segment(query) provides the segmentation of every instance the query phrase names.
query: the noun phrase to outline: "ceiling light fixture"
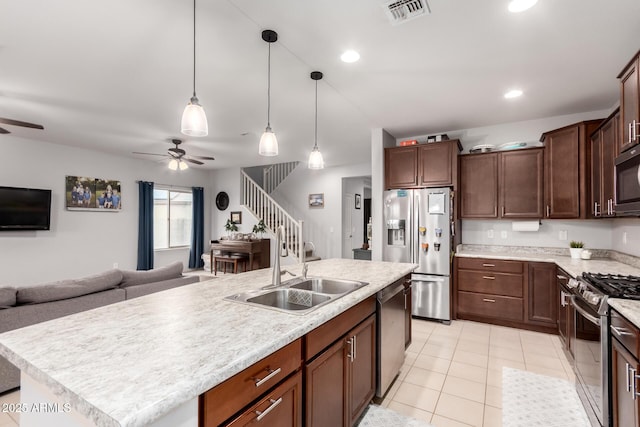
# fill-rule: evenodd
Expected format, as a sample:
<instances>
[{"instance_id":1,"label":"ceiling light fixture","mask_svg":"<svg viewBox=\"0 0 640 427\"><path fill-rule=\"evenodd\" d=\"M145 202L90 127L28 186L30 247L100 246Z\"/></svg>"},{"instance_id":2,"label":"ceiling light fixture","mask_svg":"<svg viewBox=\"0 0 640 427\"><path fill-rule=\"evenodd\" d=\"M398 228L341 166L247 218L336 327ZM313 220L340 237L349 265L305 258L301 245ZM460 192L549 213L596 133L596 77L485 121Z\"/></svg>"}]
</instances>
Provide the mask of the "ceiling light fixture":
<instances>
[{"instance_id":1,"label":"ceiling light fixture","mask_svg":"<svg viewBox=\"0 0 640 427\"><path fill-rule=\"evenodd\" d=\"M519 97L523 94L523 91L518 89L513 89L504 94L504 98L509 99L511 99Z\"/></svg>"},{"instance_id":2,"label":"ceiling light fixture","mask_svg":"<svg viewBox=\"0 0 640 427\"><path fill-rule=\"evenodd\" d=\"M180 171L185 170L189 168L188 164L180 159L172 159L169 161L168 168L171 170L175 171L179 169Z\"/></svg>"},{"instance_id":3,"label":"ceiling light fixture","mask_svg":"<svg viewBox=\"0 0 640 427\"><path fill-rule=\"evenodd\" d=\"M340 57L343 62L348 63L352 63L358 61L360 58L360 54L357 52L353 50L347 50Z\"/></svg>"},{"instance_id":4,"label":"ceiling light fixture","mask_svg":"<svg viewBox=\"0 0 640 427\"><path fill-rule=\"evenodd\" d=\"M517 13L522 12L529 9L534 6L537 2L537 0L513 0L509 3L508 8L508 10L513 13Z\"/></svg>"},{"instance_id":5,"label":"ceiling light fixture","mask_svg":"<svg viewBox=\"0 0 640 427\"><path fill-rule=\"evenodd\" d=\"M193 95L184 110L181 122L181 132L186 135L198 137L208 136L208 127L206 115L204 110L200 104L196 94L196 10L196 0L194 0L193 9Z\"/></svg>"},{"instance_id":6,"label":"ceiling light fixture","mask_svg":"<svg viewBox=\"0 0 640 427\"><path fill-rule=\"evenodd\" d=\"M277 32L270 30L264 30L262 33L262 39L267 42L269 47L268 54L268 93L267 126L261 137L259 145L259 154L263 156L278 156L278 144L276 136L270 126L270 60L271 56L270 51L271 44L277 41Z\"/></svg>"},{"instance_id":7,"label":"ceiling light fixture","mask_svg":"<svg viewBox=\"0 0 640 427\"><path fill-rule=\"evenodd\" d=\"M317 89L318 85L318 80L322 79L323 75L322 72L316 71L310 73L311 79L315 81L315 127L314 146L312 151L309 156L308 165L309 169L324 169L324 161L321 153L317 145L317 133L318 125L317 127L318 115L318 93Z\"/></svg>"}]
</instances>

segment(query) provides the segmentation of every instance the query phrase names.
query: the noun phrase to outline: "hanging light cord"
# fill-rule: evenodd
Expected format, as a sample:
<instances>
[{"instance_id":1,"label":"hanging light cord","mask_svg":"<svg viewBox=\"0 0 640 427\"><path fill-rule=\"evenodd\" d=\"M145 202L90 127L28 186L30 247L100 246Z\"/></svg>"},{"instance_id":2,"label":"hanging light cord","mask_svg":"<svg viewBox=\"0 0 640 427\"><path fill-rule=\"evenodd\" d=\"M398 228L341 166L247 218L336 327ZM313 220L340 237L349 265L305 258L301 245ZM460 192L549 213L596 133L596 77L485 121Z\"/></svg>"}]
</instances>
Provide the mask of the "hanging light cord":
<instances>
[{"instance_id":1,"label":"hanging light cord","mask_svg":"<svg viewBox=\"0 0 640 427\"><path fill-rule=\"evenodd\" d=\"M196 0L194 0L193 15L193 60L194 64L193 71L193 97L196 97Z\"/></svg>"},{"instance_id":2,"label":"hanging light cord","mask_svg":"<svg viewBox=\"0 0 640 427\"><path fill-rule=\"evenodd\" d=\"M268 45L268 120L267 127L270 128L270 59L271 55L270 54L270 50L271 42L269 42Z\"/></svg>"},{"instance_id":3,"label":"hanging light cord","mask_svg":"<svg viewBox=\"0 0 640 427\"><path fill-rule=\"evenodd\" d=\"M314 150L317 149L317 143L318 115L318 82L316 79L315 84L315 129L314 146Z\"/></svg>"}]
</instances>

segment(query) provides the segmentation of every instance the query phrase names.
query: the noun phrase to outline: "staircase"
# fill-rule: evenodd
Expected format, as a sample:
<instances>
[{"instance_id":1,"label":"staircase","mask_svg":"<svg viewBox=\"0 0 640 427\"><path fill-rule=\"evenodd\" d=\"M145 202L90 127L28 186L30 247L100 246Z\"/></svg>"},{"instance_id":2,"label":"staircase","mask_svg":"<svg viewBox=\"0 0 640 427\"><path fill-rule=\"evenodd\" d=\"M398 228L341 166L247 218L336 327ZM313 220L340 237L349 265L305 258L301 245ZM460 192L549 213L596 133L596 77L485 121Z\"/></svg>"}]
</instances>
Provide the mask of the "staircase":
<instances>
[{"instance_id":1,"label":"staircase","mask_svg":"<svg viewBox=\"0 0 640 427\"><path fill-rule=\"evenodd\" d=\"M298 165L300 161L292 161L294 162L289 162L274 164L268 167L263 170L263 186L264 190L267 194L271 194Z\"/></svg>"},{"instance_id":2,"label":"staircase","mask_svg":"<svg viewBox=\"0 0 640 427\"><path fill-rule=\"evenodd\" d=\"M242 205L252 214L258 219L263 219L270 233L275 234L276 228L282 225L285 230L285 242L290 254L297 258L300 263L302 260L304 244L302 240L302 231L303 221L292 218L271 196L243 171L241 171L242 181ZM274 183L278 181L275 187L270 187L272 191L283 181L282 174L287 167L275 168L269 173L275 177L270 180ZM300 162L289 162L296 165ZM281 165L287 165L286 162Z\"/></svg>"}]
</instances>

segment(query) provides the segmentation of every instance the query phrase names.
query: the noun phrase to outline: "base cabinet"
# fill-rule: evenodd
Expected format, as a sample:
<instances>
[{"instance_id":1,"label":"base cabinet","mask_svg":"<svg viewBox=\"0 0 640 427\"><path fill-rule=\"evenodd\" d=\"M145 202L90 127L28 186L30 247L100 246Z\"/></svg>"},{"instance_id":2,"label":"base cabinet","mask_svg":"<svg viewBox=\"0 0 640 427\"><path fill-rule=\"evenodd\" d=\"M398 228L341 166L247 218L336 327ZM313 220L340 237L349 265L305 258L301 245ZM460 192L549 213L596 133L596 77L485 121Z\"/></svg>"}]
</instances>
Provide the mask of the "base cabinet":
<instances>
[{"instance_id":1,"label":"base cabinet","mask_svg":"<svg viewBox=\"0 0 640 427\"><path fill-rule=\"evenodd\" d=\"M638 374L640 370L639 354L640 330L614 310L611 310L611 379L613 427L640 427L640 401L639 396L640 378Z\"/></svg>"},{"instance_id":2,"label":"base cabinet","mask_svg":"<svg viewBox=\"0 0 640 427\"><path fill-rule=\"evenodd\" d=\"M574 313L574 309L570 301L571 293L568 284L570 277L564 270L557 268L556 275L556 295L558 318L557 322L558 326L558 334L563 344L563 348L573 357L573 350L571 342L571 339L575 325Z\"/></svg>"},{"instance_id":3,"label":"base cabinet","mask_svg":"<svg viewBox=\"0 0 640 427\"><path fill-rule=\"evenodd\" d=\"M537 324L544 326L556 327L557 321L556 286L556 268L555 264L540 262L528 262L528 323Z\"/></svg>"}]
</instances>

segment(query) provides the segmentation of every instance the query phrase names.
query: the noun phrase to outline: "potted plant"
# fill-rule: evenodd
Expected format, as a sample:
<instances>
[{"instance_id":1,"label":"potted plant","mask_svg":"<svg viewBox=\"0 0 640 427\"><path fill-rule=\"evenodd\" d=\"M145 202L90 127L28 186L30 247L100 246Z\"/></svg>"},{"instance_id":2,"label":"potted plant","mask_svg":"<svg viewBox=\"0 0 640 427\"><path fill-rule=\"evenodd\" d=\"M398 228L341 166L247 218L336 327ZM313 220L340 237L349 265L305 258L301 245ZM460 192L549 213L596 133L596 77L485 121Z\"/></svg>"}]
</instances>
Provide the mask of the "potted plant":
<instances>
[{"instance_id":1,"label":"potted plant","mask_svg":"<svg viewBox=\"0 0 640 427\"><path fill-rule=\"evenodd\" d=\"M253 233L259 233L261 239L262 239L262 235L265 231L266 233L266 225L263 220L264 219L260 219L260 221L256 224L253 227Z\"/></svg>"},{"instance_id":2,"label":"potted plant","mask_svg":"<svg viewBox=\"0 0 640 427\"><path fill-rule=\"evenodd\" d=\"M584 243L580 241L571 241L570 244L570 250L571 258L576 259L580 259L582 251L583 251Z\"/></svg>"},{"instance_id":3,"label":"potted plant","mask_svg":"<svg viewBox=\"0 0 640 427\"><path fill-rule=\"evenodd\" d=\"M236 224L230 219L228 219L224 227L227 232L228 236L231 234L229 233L238 231L238 228Z\"/></svg>"}]
</instances>

